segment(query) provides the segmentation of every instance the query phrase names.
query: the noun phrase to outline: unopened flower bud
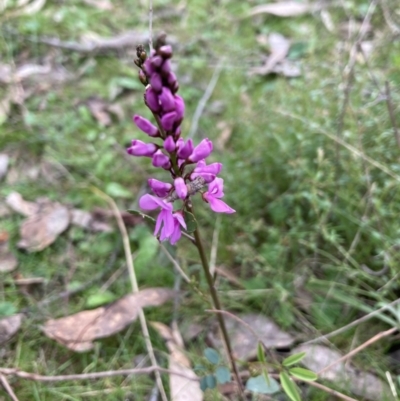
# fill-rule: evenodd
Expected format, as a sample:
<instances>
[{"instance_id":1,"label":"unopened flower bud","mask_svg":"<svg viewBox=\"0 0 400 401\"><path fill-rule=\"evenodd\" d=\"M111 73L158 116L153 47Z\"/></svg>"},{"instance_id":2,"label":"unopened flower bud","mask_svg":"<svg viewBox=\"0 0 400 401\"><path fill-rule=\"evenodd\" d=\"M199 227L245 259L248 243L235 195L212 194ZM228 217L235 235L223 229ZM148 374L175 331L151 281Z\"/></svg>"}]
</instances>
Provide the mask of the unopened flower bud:
<instances>
[{"instance_id":1,"label":"unopened flower bud","mask_svg":"<svg viewBox=\"0 0 400 401\"><path fill-rule=\"evenodd\" d=\"M180 199L185 199L187 195L188 192L187 187L183 178L179 177L174 180L174 185L176 193Z\"/></svg>"},{"instance_id":2,"label":"unopened flower bud","mask_svg":"<svg viewBox=\"0 0 400 401\"><path fill-rule=\"evenodd\" d=\"M143 71L143 70L140 69L138 73L139 77L139 79L143 85L147 86L148 82L146 75Z\"/></svg>"},{"instance_id":3,"label":"unopened flower bud","mask_svg":"<svg viewBox=\"0 0 400 401\"><path fill-rule=\"evenodd\" d=\"M177 154L179 158L184 160L186 159L192 154L193 150L193 143L191 139L187 140L186 144L183 138L179 138L177 142L176 143L178 151Z\"/></svg>"},{"instance_id":4,"label":"unopened flower bud","mask_svg":"<svg viewBox=\"0 0 400 401\"><path fill-rule=\"evenodd\" d=\"M152 157L157 150L158 146L152 143L145 143L139 140L133 140L132 142L132 146L127 149L127 153L134 156L143 156Z\"/></svg>"},{"instance_id":5,"label":"unopened flower bud","mask_svg":"<svg viewBox=\"0 0 400 401\"><path fill-rule=\"evenodd\" d=\"M172 48L170 45L162 45L158 50L158 54L160 54L163 58L168 59L166 58L171 58L173 53Z\"/></svg>"},{"instance_id":6,"label":"unopened flower bud","mask_svg":"<svg viewBox=\"0 0 400 401\"><path fill-rule=\"evenodd\" d=\"M133 116L133 120L137 127L141 130L148 135L152 137L156 137L159 136L159 132L157 127L153 125L150 121L138 115Z\"/></svg>"},{"instance_id":7,"label":"unopened flower bud","mask_svg":"<svg viewBox=\"0 0 400 401\"><path fill-rule=\"evenodd\" d=\"M177 121L182 121L182 120L184 116L185 108L185 104L183 98L178 95L176 95L174 96L175 106L175 111L177 115Z\"/></svg>"},{"instance_id":8,"label":"unopened flower bud","mask_svg":"<svg viewBox=\"0 0 400 401\"><path fill-rule=\"evenodd\" d=\"M171 153L176 149L176 145L172 135L169 135L164 142L164 149Z\"/></svg>"},{"instance_id":9,"label":"unopened flower bud","mask_svg":"<svg viewBox=\"0 0 400 401\"><path fill-rule=\"evenodd\" d=\"M212 151L213 149L213 145L211 141L207 138L201 141L200 144L195 147L192 153L188 159L192 162L197 162L208 157Z\"/></svg>"},{"instance_id":10,"label":"unopened flower bud","mask_svg":"<svg viewBox=\"0 0 400 401\"><path fill-rule=\"evenodd\" d=\"M175 112L171 112L162 116L161 121L162 126L166 132L171 130L176 119L176 114Z\"/></svg>"},{"instance_id":11,"label":"unopened flower bud","mask_svg":"<svg viewBox=\"0 0 400 401\"><path fill-rule=\"evenodd\" d=\"M172 188L172 185L169 183L165 183L161 181L154 179L150 179L149 178L148 183L150 187L155 194L156 195L162 198L167 196Z\"/></svg>"},{"instance_id":12,"label":"unopened flower bud","mask_svg":"<svg viewBox=\"0 0 400 401\"><path fill-rule=\"evenodd\" d=\"M168 156L161 152L161 150L157 150L153 155L152 159L152 163L154 167L160 167L165 169L169 169L171 166L170 161Z\"/></svg>"},{"instance_id":13,"label":"unopened flower bud","mask_svg":"<svg viewBox=\"0 0 400 401\"><path fill-rule=\"evenodd\" d=\"M162 82L161 77L158 73L154 72L151 76L149 81L152 88L158 93L160 93L162 89Z\"/></svg>"},{"instance_id":14,"label":"unopened flower bud","mask_svg":"<svg viewBox=\"0 0 400 401\"><path fill-rule=\"evenodd\" d=\"M159 111L161 106L160 105L157 94L152 87L150 87L146 90L145 95L145 101L150 110L156 113Z\"/></svg>"},{"instance_id":15,"label":"unopened flower bud","mask_svg":"<svg viewBox=\"0 0 400 401\"><path fill-rule=\"evenodd\" d=\"M161 106L163 110L163 112L169 112L174 110L175 108L175 100L169 88L163 86L161 94L159 95L159 99L161 103Z\"/></svg>"}]
</instances>

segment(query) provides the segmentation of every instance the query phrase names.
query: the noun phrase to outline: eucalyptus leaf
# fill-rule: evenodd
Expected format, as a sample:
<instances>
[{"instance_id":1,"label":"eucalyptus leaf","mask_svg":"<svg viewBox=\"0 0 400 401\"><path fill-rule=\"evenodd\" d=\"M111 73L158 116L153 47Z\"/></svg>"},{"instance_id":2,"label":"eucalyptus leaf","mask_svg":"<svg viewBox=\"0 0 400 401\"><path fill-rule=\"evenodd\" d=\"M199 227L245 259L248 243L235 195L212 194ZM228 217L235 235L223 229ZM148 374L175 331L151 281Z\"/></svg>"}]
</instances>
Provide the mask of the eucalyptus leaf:
<instances>
[{"instance_id":1,"label":"eucalyptus leaf","mask_svg":"<svg viewBox=\"0 0 400 401\"><path fill-rule=\"evenodd\" d=\"M285 392L290 399L292 401L301 401L301 398L297 388L296 384L292 381L287 373L283 371L283 372L280 373L280 379L282 387Z\"/></svg>"},{"instance_id":2,"label":"eucalyptus leaf","mask_svg":"<svg viewBox=\"0 0 400 401\"><path fill-rule=\"evenodd\" d=\"M306 352L300 352L302 353L297 353L292 355L288 357L283 360L282 365L286 367L291 366L299 362L306 356Z\"/></svg>"},{"instance_id":3,"label":"eucalyptus leaf","mask_svg":"<svg viewBox=\"0 0 400 401\"><path fill-rule=\"evenodd\" d=\"M208 376L205 376L200 379L200 387L203 392L208 388L207 377Z\"/></svg>"},{"instance_id":4,"label":"eucalyptus leaf","mask_svg":"<svg viewBox=\"0 0 400 401\"><path fill-rule=\"evenodd\" d=\"M207 384L207 388L213 389L214 388L217 386L217 381L215 376L211 374L206 376L205 375L205 379Z\"/></svg>"},{"instance_id":5,"label":"eucalyptus leaf","mask_svg":"<svg viewBox=\"0 0 400 401\"><path fill-rule=\"evenodd\" d=\"M269 384L266 380L264 375L258 375L260 376L252 377L247 381L246 385L246 389L247 389L255 393L268 394L273 394L281 390L278 382L274 379L270 377L269 378Z\"/></svg>"},{"instance_id":6,"label":"eucalyptus leaf","mask_svg":"<svg viewBox=\"0 0 400 401\"><path fill-rule=\"evenodd\" d=\"M228 368L223 366L220 366L216 369L215 374L218 384L222 384L230 382L231 378L231 374L229 369Z\"/></svg>"},{"instance_id":7,"label":"eucalyptus leaf","mask_svg":"<svg viewBox=\"0 0 400 401\"><path fill-rule=\"evenodd\" d=\"M318 375L317 374L310 370L298 367L293 368L289 369L289 373L293 376L301 380L306 381L314 381L318 379Z\"/></svg>"},{"instance_id":8,"label":"eucalyptus leaf","mask_svg":"<svg viewBox=\"0 0 400 401\"><path fill-rule=\"evenodd\" d=\"M204 355L209 362L215 365L218 364L220 358L218 353L215 349L211 348L206 348L204 351Z\"/></svg>"}]
</instances>

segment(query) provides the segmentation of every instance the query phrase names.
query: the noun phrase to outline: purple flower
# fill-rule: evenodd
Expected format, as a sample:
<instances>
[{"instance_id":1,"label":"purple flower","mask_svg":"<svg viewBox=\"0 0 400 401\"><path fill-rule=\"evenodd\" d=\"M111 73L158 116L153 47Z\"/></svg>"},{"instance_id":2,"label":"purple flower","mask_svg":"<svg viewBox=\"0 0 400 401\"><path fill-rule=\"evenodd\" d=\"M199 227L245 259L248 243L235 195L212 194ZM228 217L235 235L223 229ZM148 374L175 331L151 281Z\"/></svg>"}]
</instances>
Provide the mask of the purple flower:
<instances>
[{"instance_id":1,"label":"purple flower","mask_svg":"<svg viewBox=\"0 0 400 401\"><path fill-rule=\"evenodd\" d=\"M230 207L224 202L218 199L224 197L223 188L223 179L219 178L215 178L215 180L208 185L208 191L203 194L203 198L210 204L210 209L217 213L226 213L228 214L235 213L235 210Z\"/></svg>"},{"instance_id":2,"label":"purple flower","mask_svg":"<svg viewBox=\"0 0 400 401\"><path fill-rule=\"evenodd\" d=\"M183 138L179 138L176 144L177 144L177 148L178 150L177 154L180 159L186 159L192 154L193 150L193 143L191 139L187 140L186 145Z\"/></svg>"},{"instance_id":3,"label":"purple flower","mask_svg":"<svg viewBox=\"0 0 400 401\"><path fill-rule=\"evenodd\" d=\"M192 153L188 159L192 162L198 162L203 159L207 158L213 150L213 146L212 141L207 138L204 138L200 143L200 144L195 147Z\"/></svg>"},{"instance_id":4,"label":"purple flower","mask_svg":"<svg viewBox=\"0 0 400 401\"><path fill-rule=\"evenodd\" d=\"M181 226L186 230L187 227L181 212L177 211L179 212L177 212L173 214L174 220L174 229L172 235L171 233L170 241L171 245L174 245L181 237Z\"/></svg>"},{"instance_id":5,"label":"purple flower","mask_svg":"<svg viewBox=\"0 0 400 401\"><path fill-rule=\"evenodd\" d=\"M183 200L184 199L186 198L188 190L187 191L187 187L183 178L179 177L174 180L174 184L175 190L179 198Z\"/></svg>"},{"instance_id":6,"label":"purple flower","mask_svg":"<svg viewBox=\"0 0 400 401\"><path fill-rule=\"evenodd\" d=\"M172 135L169 135L164 142L164 149L168 151L169 153L173 152L176 148L175 140L174 139Z\"/></svg>"},{"instance_id":7,"label":"purple flower","mask_svg":"<svg viewBox=\"0 0 400 401\"><path fill-rule=\"evenodd\" d=\"M145 143L139 140L133 140L132 142L132 146L128 148L127 149L127 153L134 156L143 156L152 157L157 150L158 149L157 145L156 145L152 143Z\"/></svg>"},{"instance_id":8,"label":"purple flower","mask_svg":"<svg viewBox=\"0 0 400 401\"><path fill-rule=\"evenodd\" d=\"M167 196L172 188L173 187L170 183L166 183L155 179L150 179L149 178L148 183L151 189L157 196L162 198Z\"/></svg>"},{"instance_id":9,"label":"purple flower","mask_svg":"<svg viewBox=\"0 0 400 401\"><path fill-rule=\"evenodd\" d=\"M148 135L152 137L156 137L159 136L159 132L157 127L153 125L150 121L138 115L133 116L133 120L137 127L141 130Z\"/></svg>"},{"instance_id":10,"label":"purple flower","mask_svg":"<svg viewBox=\"0 0 400 401\"><path fill-rule=\"evenodd\" d=\"M158 216L156 220L156 224L155 228L154 235L157 235L160 231L160 240L162 241L170 237L174 233L175 229L175 225L173 213L173 208L172 204L166 202L149 194L146 194L140 198L139 202L139 206L144 210L153 210L159 207L162 209Z\"/></svg>"},{"instance_id":11,"label":"purple flower","mask_svg":"<svg viewBox=\"0 0 400 401\"><path fill-rule=\"evenodd\" d=\"M169 45L163 45L158 49L158 53L165 59L171 58L172 54L172 47Z\"/></svg>"},{"instance_id":12,"label":"purple flower","mask_svg":"<svg viewBox=\"0 0 400 401\"><path fill-rule=\"evenodd\" d=\"M161 150L157 150L152 156L153 156L152 161L153 166L156 167L160 167L165 169L169 169L171 166L169 157L164 154Z\"/></svg>"}]
</instances>

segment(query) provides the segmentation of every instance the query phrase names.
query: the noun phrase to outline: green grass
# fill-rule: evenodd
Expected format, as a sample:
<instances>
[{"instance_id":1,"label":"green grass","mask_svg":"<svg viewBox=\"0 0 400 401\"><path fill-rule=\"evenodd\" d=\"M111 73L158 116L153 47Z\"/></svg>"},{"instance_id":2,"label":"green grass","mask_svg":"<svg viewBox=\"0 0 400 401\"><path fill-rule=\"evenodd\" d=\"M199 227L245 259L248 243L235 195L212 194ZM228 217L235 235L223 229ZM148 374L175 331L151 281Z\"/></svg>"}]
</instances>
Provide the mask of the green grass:
<instances>
[{"instance_id":1,"label":"green grass","mask_svg":"<svg viewBox=\"0 0 400 401\"><path fill-rule=\"evenodd\" d=\"M223 152L215 151L211 159L222 161L227 203L237 210L237 214L222 217L217 261L235 273L245 288L239 300L230 293L233 287L222 279L220 286L224 307L237 312L260 312L272 317L283 329L298 335L299 342L334 330L379 307L378 302L390 302L398 298L398 218L400 210L399 178L400 172L399 154L384 97L378 99L379 91L383 93L385 79L390 82L395 111L399 111L400 93L400 42L393 39L379 6L371 18L372 31L367 38L375 43L367 66L358 54L347 104L343 113L348 77L342 72L349 61L349 42L339 28L350 18L360 24L369 8L366 0L348 2L345 10L339 5L328 9L336 30L329 32L317 14L285 19L269 16L243 18L251 5L235 1L206 1L188 1L182 15L160 18L161 11L177 9L179 2L155 1L154 32L163 30L176 40L174 58L187 108L183 129L189 131L192 115L220 59L224 63L217 85L201 119L195 140L219 138L218 121L227 121L233 132ZM18 155L15 166L47 160L61 166L63 173L57 182L22 177L16 184L1 182L0 197L18 190L28 201L43 196L84 209L108 206L89 189L92 185L104 191L116 182L132 193L132 197L115 197L121 209L134 208L146 178L155 175L148 160L126 158L124 149L133 138L146 139L129 120L133 113L146 115L141 89L126 91L114 101L122 105L126 118L104 128L95 121L83 103L93 95L109 100L121 80L136 78L132 53L88 55L52 48L39 42L39 37L52 36L77 41L89 31L107 37L131 29L147 31L147 7L122 0L114 3L114 12L104 12L78 1L62 4L50 2L37 14L15 18L0 17L0 50L2 62L19 64L24 57L37 63L49 54L72 74L84 73L65 85L52 85L49 90L39 91L27 100L23 112L15 106L9 118L0 128L0 148ZM84 309L86 302L124 262L123 252L117 251L118 258L103 279L66 303L59 300L38 311L34 303L65 289L65 279L74 262L77 266L72 281L83 284L106 267L111 253L120 246L119 234L90 234L73 227L45 251L29 255L16 249L20 216L13 215L2 220L0 228L10 232L12 247L19 259L18 272L25 277L44 277L48 284L30 298L20 294L10 275L4 275L0 302L11 302L19 309L30 307L32 311L15 339L5 346L7 353L2 365L45 374L63 374L133 367L133 357L146 352L138 324L98 344L93 352L81 355L69 351L44 336L39 329L45 318L63 316ZM97 381L45 384L9 379L20 400L84 400L96 397L117 401L131 393L144 400L154 383L144 376ZM302 75L295 79L250 76L249 69L260 64L262 51L255 35L280 32L292 40L291 56L301 65ZM160 254L145 257L137 271L140 287L173 286L175 278L169 262ZM374 319L331 340L343 353L389 327L389 323ZM353 361L355 365L375 372L385 380L388 342L382 341L363 351ZM178 310L178 320L186 322L194 315L202 315L206 305L194 294ZM182 265L195 272L198 258L188 241L182 240L176 251ZM196 201L207 244L210 247L216 216ZM172 304L147 311L149 319L170 324ZM131 290L124 274L108 288L118 298ZM130 232L133 250L138 251L147 232L137 228ZM311 295L313 305L305 310L297 302L299 288ZM389 269L383 276L367 274L363 265L378 271L384 267L384 252L387 256ZM336 137L369 157L365 159L331 139ZM306 398L315 401L329 398L313 388ZM154 346L166 353L164 342L152 331ZM373 165L371 160L384 166L394 174L390 175ZM219 101L224 106L218 115L212 107ZM71 247L74 252L74 261L64 255ZM6 93L7 86L0 86L0 97ZM200 285L205 291L206 285L201 278Z\"/></svg>"}]
</instances>

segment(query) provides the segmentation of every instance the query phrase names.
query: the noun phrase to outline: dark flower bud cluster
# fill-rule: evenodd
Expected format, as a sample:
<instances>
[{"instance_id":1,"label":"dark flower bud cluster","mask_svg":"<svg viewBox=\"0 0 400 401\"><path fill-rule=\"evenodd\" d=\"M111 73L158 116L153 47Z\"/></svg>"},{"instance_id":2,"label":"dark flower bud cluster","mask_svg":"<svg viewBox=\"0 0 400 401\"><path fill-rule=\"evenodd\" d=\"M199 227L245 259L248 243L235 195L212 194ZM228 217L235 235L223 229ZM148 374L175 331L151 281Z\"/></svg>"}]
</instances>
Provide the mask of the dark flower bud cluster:
<instances>
[{"instance_id":1,"label":"dark flower bud cluster","mask_svg":"<svg viewBox=\"0 0 400 401\"><path fill-rule=\"evenodd\" d=\"M191 139L185 140L181 137L181 124L184 118L185 108L184 100L177 94L179 86L176 76L171 69L172 48L161 41L155 47L148 58L143 46L138 46L136 64L139 68L139 79L146 87L144 97L145 103L152 112L156 121L156 125L140 115L134 115L133 120L137 127L151 138L162 140L162 144L150 142L146 143L135 139L127 150L128 154L134 156L151 157L153 166L169 171L173 183L167 183L151 178L148 182L155 196L147 194L141 197L138 205L145 210L162 209L156 221L155 235L159 234L160 240L169 239L172 245L181 238L181 227L186 228L186 224L183 217L183 212L190 197L200 190L204 186L208 184L208 190L202 194L203 200L208 203L213 211L219 213L232 213L236 212L220 199L224 196L223 189L223 180L217 177L222 168L222 163L214 163L207 165L205 160L211 153L213 149L212 141L206 138L195 147ZM178 199L183 200L183 206L174 212L173 202Z\"/></svg>"}]
</instances>

